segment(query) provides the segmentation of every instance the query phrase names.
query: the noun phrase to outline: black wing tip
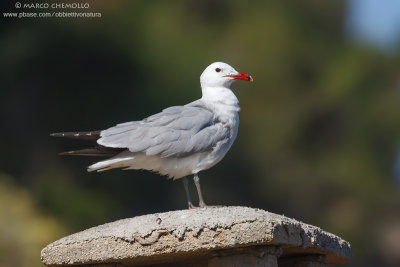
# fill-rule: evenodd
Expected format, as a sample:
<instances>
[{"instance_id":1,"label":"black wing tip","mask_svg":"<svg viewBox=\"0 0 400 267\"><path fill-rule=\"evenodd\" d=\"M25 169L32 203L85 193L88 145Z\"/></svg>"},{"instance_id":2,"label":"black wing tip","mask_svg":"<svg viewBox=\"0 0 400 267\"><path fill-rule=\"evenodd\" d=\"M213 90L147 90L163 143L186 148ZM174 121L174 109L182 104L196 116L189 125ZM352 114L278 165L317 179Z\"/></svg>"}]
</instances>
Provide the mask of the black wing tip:
<instances>
[{"instance_id":1,"label":"black wing tip","mask_svg":"<svg viewBox=\"0 0 400 267\"><path fill-rule=\"evenodd\" d=\"M89 153L85 150L87 149L83 149L83 150L70 151L62 152L58 153L58 156L107 156L105 155Z\"/></svg>"},{"instance_id":2,"label":"black wing tip","mask_svg":"<svg viewBox=\"0 0 400 267\"><path fill-rule=\"evenodd\" d=\"M79 151L70 151L62 152L58 153L58 156L93 156L92 154L86 153L82 153L82 152L78 150ZM98 156L100 155L95 155Z\"/></svg>"},{"instance_id":3,"label":"black wing tip","mask_svg":"<svg viewBox=\"0 0 400 267\"><path fill-rule=\"evenodd\" d=\"M64 137L64 133L51 133L50 136L53 137Z\"/></svg>"},{"instance_id":4,"label":"black wing tip","mask_svg":"<svg viewBox=\"0 0 400 267\"><path fill-rule=\"evenodd\" d=\"M100 134L101 132L99 129L98 131L94 131L78 132L64 132L52 133L51 132L50 137L54 137L67 138L80 140L95 141L100 138Z\"/></svg>"},{"instance_id":5,"label":"black wing tip","mask_svg":"<svg viewBox=\"0 0 400 267\"><path fill-rule=\"evenodd\" d=\"M126 149L122 148L111 148L100 146L94 146L96 147L82 149L58 153L59 156L88 156L107 157L111 157L116 155Z\"/></svg>"},{"instance_id":6,"label":"black wing tip","mask_svg":"<svg viewBox=\"0 0 400 267\"><path fill-rule=\"evenodd\" d=\"M73 151L68 151L66 152L62 152L58 153L59 156L72 155L73 155Z\"/></svg>"}]
</instances>

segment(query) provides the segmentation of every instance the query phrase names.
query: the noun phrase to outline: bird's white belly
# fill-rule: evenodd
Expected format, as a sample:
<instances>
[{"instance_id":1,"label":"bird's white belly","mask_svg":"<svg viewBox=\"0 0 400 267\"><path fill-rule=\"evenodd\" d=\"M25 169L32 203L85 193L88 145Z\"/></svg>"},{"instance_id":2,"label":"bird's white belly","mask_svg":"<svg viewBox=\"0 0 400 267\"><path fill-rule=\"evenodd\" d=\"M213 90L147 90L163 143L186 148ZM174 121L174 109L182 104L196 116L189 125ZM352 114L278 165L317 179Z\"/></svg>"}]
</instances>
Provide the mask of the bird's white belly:
<instances>
[{"instance_id":1,"label":"bird's white belly","mask_svg":"<svg viewBox=\"0 0 400 267\"><path fill-rule=\"evenodd\" d=\"M199 171L199 166L202 166L201 170L211 167L213 164L207 163L210 152L205 152L193 154L189 156L185 157L170 157L148 156L144 153L134 153L126 151L119 154L120 157L124 157L127 160L119 161L118 163L114 164L113 168L121 167L127 169L143 169L147 170L154 171L163 175L169 176L171 178L178 179L188 175L190 175ZM209 167L206 167L207 164Z\"/></svg>"},{"instance_id":2,"label":"bird's white belly","mask_svg":"<svg viewBox=\"0 0 400 267\"><path fill-rule=\"evenodd\" d=\"M210 168L219 162L226 154L231 144L224 144L212 151L193 154L186 157L170 157L148 156L143 153L139 153L125 152L128 159L117 163L120 166L112 166L115 167L121 167L127 169L144 169L156 172L174 179L178 179Z\"/></svg>"}]
</instances>

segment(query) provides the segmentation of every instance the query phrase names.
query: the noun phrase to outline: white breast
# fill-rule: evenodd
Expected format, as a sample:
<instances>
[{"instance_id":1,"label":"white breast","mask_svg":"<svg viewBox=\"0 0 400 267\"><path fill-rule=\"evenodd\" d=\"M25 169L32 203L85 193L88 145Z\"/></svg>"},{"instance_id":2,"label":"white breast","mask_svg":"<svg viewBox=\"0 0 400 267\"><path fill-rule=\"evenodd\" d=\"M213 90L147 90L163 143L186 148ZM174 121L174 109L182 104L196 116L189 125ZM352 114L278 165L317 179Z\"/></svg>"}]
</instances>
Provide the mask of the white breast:
<instances>
[{"instance_id":1,"label":"white breast","mask_svg":"<svg viewBox=\"0 0 400 267\"><path fill-rule=\"evenodd\" d=\"M193 172L194 173L210 168L219 162L226 154L232 145L237 136L239 124L239 117L238 112L240 109L239 105L238 100L231 90L225 87L215 88L216 87L211 88L203 87L203 95L202 99L209 109L210 108L214 112L217 120L224 124L224 126L230 128L230 138L224 141L219 142L212 151L208 153L206 157L202 158L197 167Z\"/></svg>"}]
</instances>

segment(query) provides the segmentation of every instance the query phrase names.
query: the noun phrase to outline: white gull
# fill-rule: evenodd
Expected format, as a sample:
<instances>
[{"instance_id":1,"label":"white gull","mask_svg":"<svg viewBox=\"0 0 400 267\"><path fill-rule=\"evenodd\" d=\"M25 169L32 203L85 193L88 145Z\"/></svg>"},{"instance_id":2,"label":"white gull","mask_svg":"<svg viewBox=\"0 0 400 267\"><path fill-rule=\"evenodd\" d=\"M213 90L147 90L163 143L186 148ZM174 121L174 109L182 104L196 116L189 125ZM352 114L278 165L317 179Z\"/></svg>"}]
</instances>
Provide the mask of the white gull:
<instances>
[{"instance_id":1,"label":"white gull","mask_svg":"<svg viewBox=\"0 0 400 267\"><path fill-rule=\"evenodd\" d=\"M206 207L202 196L198 173L203 170L209 169L220 161L227 153L238 134L239 118L238 112L240 109L238 100L230 88L231 84L236 80L253 81L252 77L248 73L239 72L229 65L221 62L215 62L208 66L201 75L200 80L202 91L202 98L183 106L175 106L165 109L161 112L139 121L134 121L120 124L101 131L53 133L51 136L97 141L98 147L61 153L61 155L108 156L112 157L89 166L87 171L103 171L115 168L134 169L144 169L156 172L174 179L184 178L183 181L187 195L189 208L194 207L191 200L186 176L193 175L199 198L199 207Z\"/></svg>"}]
</instances>

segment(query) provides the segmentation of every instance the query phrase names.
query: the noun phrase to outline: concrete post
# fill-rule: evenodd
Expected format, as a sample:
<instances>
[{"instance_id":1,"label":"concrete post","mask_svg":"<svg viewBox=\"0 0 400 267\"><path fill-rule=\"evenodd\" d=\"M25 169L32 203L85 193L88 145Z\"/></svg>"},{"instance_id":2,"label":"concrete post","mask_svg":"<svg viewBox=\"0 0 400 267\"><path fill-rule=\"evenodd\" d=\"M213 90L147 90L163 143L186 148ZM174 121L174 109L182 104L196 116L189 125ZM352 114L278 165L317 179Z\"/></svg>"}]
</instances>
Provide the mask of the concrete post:
<instances>
[{"instance_id":1,"label":"concrete post","mask_svg":"<svg viewBox=\"0 0 400 267\"><path fill-rule=\"evenodd\" d=\"M155 267L180 266L190 266L194 267L207 266L248 266L252 267L264 266L268 267L285 266L313 267L345 263L351 259L351 248L349 243L334 235L326 232L317 227L262 210L243 207L211 207L188 210L173 211L164 213L145 215L101 225L63 238L49 245L43 249L41 255L43 263L48 266L91 266L102 267L151 266Z\"/></svg>"},{"instance_id":2,"label":"concrete post","mask_svg":"<svg viewBox=\"0 0 400 267\"><path fill-rule=\"evenodd\" d=\"M208 261L208 267L229 267L234 266L269 267L278 267L278 258L282 253L282 249L277 246L269 245L271 246L255 246L235 249L225 250L213 255Z\"/></svg>"}]
</instances>

